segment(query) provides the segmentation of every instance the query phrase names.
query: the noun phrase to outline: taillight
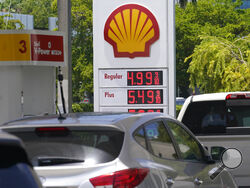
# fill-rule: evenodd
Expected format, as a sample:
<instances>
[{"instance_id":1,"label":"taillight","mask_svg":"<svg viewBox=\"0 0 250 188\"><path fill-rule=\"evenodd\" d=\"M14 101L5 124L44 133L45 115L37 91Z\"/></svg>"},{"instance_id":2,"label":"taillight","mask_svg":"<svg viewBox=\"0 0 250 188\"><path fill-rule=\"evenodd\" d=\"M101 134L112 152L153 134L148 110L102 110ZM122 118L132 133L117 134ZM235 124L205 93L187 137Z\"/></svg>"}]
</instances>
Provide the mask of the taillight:
<instances>
[{"instance_id":1,"label":"taillight","mask_svg":"<svg viewBox=\"0 0 250 188\"><path fill-rule=\"evenodd\" d=\"M40 132L48 132L63 131L68 131L68 128L66 127L40 127L35 129L37 130L35 131Z\"/></svg>"},{"instance_id":2,"label":"taillight","mask_svg":"<svg viewBox=\"0 0 250 188\"><path fill-rule=\"evenodd\" d=\"M119 171L114 172L110 174L107 174L96 177L90 179L90 181L95 188L100 188L108 186L111 188L133 188L139 185L144 179L148 173L149 171L149 169L145 168L139 168L141 169L134 168L132 169L127 169Z\"/></svg>"},{"instance_id":3,"label":"taillight","mask_svg":"<svg viewBox=\"0 0 250 188\"><path fill-rule=\"evenodd\" d=\"M239 93L237 94L228 94L226 97L227 100L232 99L250 99L250 93Z\"/></svg>"},{"instance_id":4,"label":"taillight","mask_svg":"<svg viewBox=\"0 0 250 188\"><path fill-rule=\"evenodd\" d=\"M39 136L67 136L70 132L70 130L66 127L40 127L35 129L35 133Z\"/></svg>"}]
</instances>

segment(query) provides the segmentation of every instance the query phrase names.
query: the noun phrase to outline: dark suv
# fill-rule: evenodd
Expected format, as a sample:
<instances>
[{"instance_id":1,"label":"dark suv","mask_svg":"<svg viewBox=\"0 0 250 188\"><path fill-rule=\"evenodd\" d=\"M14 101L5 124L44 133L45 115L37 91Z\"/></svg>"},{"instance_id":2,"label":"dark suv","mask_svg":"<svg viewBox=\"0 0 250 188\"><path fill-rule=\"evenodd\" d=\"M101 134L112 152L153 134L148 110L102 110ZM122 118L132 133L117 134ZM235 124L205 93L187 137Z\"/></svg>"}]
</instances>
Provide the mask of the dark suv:
<instances>
[{"instance_id":1,"label":"dark suv","mask_svg":"<svg viewBox=\"0 0 250 188\"><path fill-rule=\"evenodd\" d=\"M42 186L39 179L34 171L32 166L28 159L26 152L24 149L22 142L16 137L6 133L2 132L0 132L0 152L1 150L0 159L0 187L3 188L41 188Z\"/></svg>"}]
</instances>

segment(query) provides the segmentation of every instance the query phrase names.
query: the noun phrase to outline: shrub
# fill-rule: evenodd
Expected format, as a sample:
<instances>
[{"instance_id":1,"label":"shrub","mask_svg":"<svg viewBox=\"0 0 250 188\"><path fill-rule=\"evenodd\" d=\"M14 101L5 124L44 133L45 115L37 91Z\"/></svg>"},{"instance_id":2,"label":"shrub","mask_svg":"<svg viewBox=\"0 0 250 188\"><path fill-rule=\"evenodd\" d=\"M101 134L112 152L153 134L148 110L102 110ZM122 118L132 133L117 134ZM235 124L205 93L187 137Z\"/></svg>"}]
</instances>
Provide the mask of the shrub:
<instances>
[{"instance_id":1,"label":"shrub","mask_svg":"<svg viewBox=\"0 0 250 188\"><path fill-rule=\"evenodd\" d=\"M182 107L182 105L176 105L176 117L178 117L178 115Z\"/></svg>"},{"instance_id":2,"label":"shrub","mask_svg":"<svg viewBox=\"0 0 250 188\"><path fill-rule=\"evenodd\" d=\"M73 103L72 106L72 111L75 112L93 112L94 108L93 109L93 104L89 104L77 103Z\"/></svg>"}]
</instances>

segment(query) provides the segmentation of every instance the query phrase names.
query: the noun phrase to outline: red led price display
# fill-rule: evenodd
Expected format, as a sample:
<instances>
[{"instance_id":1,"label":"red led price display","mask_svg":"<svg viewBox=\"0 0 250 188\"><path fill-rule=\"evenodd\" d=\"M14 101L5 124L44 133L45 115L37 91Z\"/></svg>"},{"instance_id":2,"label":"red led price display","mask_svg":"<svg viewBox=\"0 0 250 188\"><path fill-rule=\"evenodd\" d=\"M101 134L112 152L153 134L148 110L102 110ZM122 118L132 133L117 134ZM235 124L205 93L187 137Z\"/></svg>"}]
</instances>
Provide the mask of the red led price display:
<instances>
[{"instance_id":1,"label":"red led price display","mask_svg":"<svg viewBox=\"0 0 250 188\"><path fill-rule=\"evenodd\" d=\"M128 100L128 104L163 104L163 90L161 89L151 89L153 90L148 89L146 90L128 90L127 95Z\"/></svg>"},{"instance_id":2,"label":"red led price display","mask_svg":"<svg viewBox=\"0 0 250 188\"><path fill-rule=\"evenodd\" d=\"M128 109L128 112L135 113L136 112L140 113L153 112L163 112L163 109Z\"/></svg>"},{"instance_id":3,"label":"red led price display","mask_svg":"<svg viewBox=\"0 0 250 188\"><path fill-rule=\"evenodd\" d=\"M163 72L161 71L128 71L127 74L127 85L130 86L150 85L162 85L163 83Z\"/></svg>"}]
</instances>

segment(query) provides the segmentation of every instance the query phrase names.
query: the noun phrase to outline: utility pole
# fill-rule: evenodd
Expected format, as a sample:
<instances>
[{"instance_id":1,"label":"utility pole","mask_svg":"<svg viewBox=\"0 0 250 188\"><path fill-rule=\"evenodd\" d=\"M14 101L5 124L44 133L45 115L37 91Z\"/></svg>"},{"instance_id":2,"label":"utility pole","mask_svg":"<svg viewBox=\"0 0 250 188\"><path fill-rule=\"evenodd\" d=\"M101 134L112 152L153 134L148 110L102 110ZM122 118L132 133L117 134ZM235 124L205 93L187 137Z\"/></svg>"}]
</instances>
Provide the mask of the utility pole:
<instances>
[{"instance_id":1,"label":"utility pole","mask_svg":"<svg viewBox=\"0 0 250 188\"><path fill-rule=\"evenodd\" d=\"M169 0L171 1L168 1L168 44L169 51L168 49L169 63L170 61L172 66L169 67L169 84L170 96L169 98L173 100L169 100L169 104L170 108L169 110L169 114L175 117L176 117L176 62L175 39L175 1L173 0Z\"/></svg>"},{"instance_id":2,"label":"utility pole","mask_svg":"<svg viewBox=\"0 0 250 188\"><path fill-rule=\"evenodd\" d=\"M62 70L64 77L63 84L63 88L65 99L66 104L67 112L72 112L72 64L71 45L71 0L57 0L58 14L58 25L59 31L61 31L65 33L65 53L66 67L63 67ZM62 103L60 99L58 103ZM58 97L60 96L59 94Z\"/></svg>"}]
</instances>

